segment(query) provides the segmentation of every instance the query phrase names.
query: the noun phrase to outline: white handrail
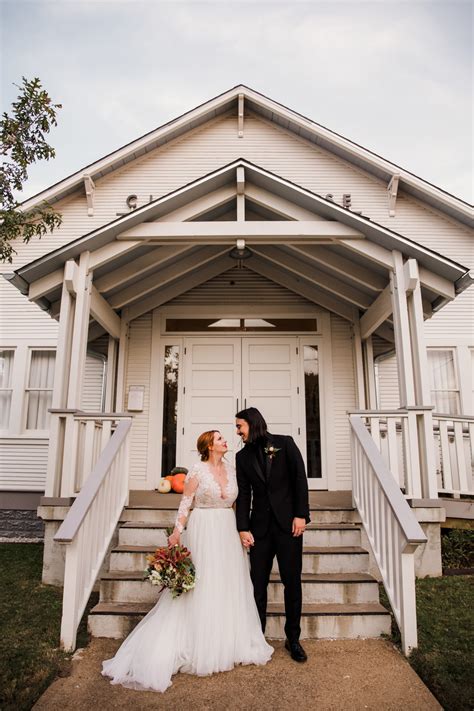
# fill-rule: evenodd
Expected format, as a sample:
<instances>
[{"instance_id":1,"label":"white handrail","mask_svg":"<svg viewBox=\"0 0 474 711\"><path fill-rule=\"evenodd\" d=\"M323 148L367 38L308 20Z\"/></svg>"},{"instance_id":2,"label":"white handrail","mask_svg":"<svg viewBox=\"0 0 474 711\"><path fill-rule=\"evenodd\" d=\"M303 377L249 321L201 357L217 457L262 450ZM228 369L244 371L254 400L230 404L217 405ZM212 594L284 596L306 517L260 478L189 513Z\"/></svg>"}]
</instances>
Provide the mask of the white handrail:
<instances>
[{"instance_id":1,"label":"white handrail","mask_svg":"<svg viewBox=\"0 0 474 711\"><path fill-rule=\"evenodd\" d=\"M81 618L114 533L122 511L128 500L129 434L132 422L130 417L122 420L108 442L53 540L67 545L66 553L61 630L61 646L68 651L75 649L77 631Z\"/></svg>"},{"instance_id":2,"label":"white handrail","mask_svg":"<svg viewBox=\"0 0 474 711\"><path fill-rule=\"evenodd\" d=\"M416 548L427 540L425 535L375 444L360 415L350 415L353 468L353 497L381 573L385 588L401 634L402 648L406 655L417 646L416 602L414 556Z\"/></svg>"}]
</instances>

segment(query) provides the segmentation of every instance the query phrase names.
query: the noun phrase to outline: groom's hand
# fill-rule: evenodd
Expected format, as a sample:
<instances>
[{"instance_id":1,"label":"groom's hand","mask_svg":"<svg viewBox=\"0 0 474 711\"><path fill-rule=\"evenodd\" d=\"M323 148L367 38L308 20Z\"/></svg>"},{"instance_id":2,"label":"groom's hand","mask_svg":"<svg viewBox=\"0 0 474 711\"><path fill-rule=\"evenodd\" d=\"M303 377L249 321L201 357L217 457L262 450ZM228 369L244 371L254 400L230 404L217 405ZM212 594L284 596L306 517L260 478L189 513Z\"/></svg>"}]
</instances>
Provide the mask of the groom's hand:
<instances>
[{"instance_id":1,"label":"groom's hand","mask_svg":"<svg viewBox=\"0 0 474 711\"><path fill-rule=\"evenodd\" d=\"M250 532L246 531L241 531L239 533L242 545L246 548L248 548L254 545L254 538L252 534Z\"/></svg>"},{"instance_id":2,"label":"groom's hand","mask_svg":"<svg viewBox=\"0 0 474 711\"><path fill-rule=\"evenodd\" d=\"M302 535L304 533L306 525L306 519L302 518L295 517L293 520L292 529L292 534L294 537L298 537Z\"/></svg>"}]
</instances>

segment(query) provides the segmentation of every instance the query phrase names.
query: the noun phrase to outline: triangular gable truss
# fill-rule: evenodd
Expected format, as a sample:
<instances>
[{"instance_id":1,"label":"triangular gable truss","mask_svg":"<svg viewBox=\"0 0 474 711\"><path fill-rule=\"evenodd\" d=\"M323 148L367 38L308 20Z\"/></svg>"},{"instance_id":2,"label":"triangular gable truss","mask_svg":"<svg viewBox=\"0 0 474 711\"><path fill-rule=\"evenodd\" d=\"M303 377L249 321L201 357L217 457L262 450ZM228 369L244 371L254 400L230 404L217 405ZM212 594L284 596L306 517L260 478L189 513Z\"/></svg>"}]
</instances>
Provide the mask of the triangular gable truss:
<instances>
[{"instance_id":1,"label":"triangular gable truss","mask_svg":"<svg viewBox=\"0 0 474 711\"><path fill-rule=\"evenodd\" d=\"M386 298L393 261L393 251L419 260L424 315L428 318L439 301L454 298L454 284L466 271L463 267L371 221L243 160L239 160L129 214L18 270L12 281L54 316L58 316L65 263L74 269L75 259L87 251L89 270L94 276L91 313L95 317L109 309L112 323L119 312L126 321L132 320L230 268L234 263L228 255L238 240L244 240L253 253L246 264L248 268L354 323L363 312L367 332L376 330L386 338L391 339L390 326L381 326L390 316L390 300ZM207 220L217 208L225 210L233 206L237 220ZM245 220L245 204L256 210L261 209L274 219Z\"/></svg>"},{"instance_id":2,"label":"triangular gable truss","mask_svg":"<svg viewBox=\"0 0 474 711\"><path fill-rule=\"evenodd\" d=\"M238 85L104 157L75 173L44 191L24 202L23 207L26 211L44 200L53 203L78 190L86 193L89 215L93 209L94 182L127 163L175 139L222 114L232 112L236 118L236 133L240 138L244 135L245 111L259 115L330 152L384 181L387 186L387 208L393 215L398 190L402 190L465 224L472 225L472 206L353 142L244 85Z\"/></svg>"}]
</instances>

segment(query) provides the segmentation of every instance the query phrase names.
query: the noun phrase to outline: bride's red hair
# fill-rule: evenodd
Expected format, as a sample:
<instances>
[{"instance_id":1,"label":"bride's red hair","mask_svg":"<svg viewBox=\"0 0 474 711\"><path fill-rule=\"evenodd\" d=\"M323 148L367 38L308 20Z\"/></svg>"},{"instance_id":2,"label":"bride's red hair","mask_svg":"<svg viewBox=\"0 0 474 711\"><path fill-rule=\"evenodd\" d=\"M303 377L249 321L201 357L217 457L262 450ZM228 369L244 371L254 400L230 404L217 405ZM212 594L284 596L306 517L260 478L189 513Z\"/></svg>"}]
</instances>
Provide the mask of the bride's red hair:
<instances>
[{"instance_id":1,"label":"bride's red hair","mask_svg":"<svg viewBox=\"0 0 474 711\"><path fill-rule=\"evenodd\" d=\"M219 431L217 430L211 430L202 433L198 438L197 443L197 449L200 455L202 461L208 461L210 452L209 451L209 447L213 445L214 441L214 433Z\"/></svg>"}]
</instances>

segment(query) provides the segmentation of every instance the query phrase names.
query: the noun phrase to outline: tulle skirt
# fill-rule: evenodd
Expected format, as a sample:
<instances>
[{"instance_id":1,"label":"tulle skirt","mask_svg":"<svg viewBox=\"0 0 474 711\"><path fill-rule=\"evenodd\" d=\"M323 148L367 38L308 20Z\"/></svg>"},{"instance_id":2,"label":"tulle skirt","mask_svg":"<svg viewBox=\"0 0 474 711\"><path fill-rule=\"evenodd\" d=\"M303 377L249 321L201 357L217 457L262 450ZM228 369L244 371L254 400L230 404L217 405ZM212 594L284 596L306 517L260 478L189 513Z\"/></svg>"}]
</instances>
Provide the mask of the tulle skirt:
<instances>
[{"instance_id":1,"label":"tulle skirt","mask_svg":"<svg viewBox=\"0 0 474 711\"><path fill-rule=\"evenodd\" d=\"M179 671L202 676L229 670L237 664L267 664L274 650L265 640L253 595L247 555L242 547L236 528L235 515L231 508L216 509L196 508L191 514L187 530L182 537L182 542L190 549L196 569L196 583L194 589L173 600L169 590L164 590L155 606L124 641L114 658L104 661L102 674L111 678L111 683L138 689L151 689L163 692L171 685L171 676Z\"/></svg>"}]
</instances>

